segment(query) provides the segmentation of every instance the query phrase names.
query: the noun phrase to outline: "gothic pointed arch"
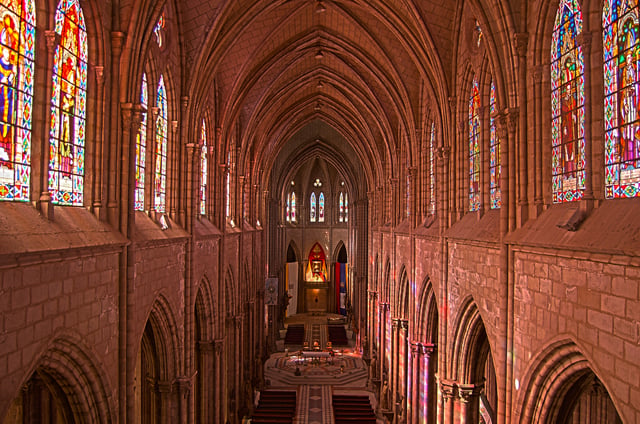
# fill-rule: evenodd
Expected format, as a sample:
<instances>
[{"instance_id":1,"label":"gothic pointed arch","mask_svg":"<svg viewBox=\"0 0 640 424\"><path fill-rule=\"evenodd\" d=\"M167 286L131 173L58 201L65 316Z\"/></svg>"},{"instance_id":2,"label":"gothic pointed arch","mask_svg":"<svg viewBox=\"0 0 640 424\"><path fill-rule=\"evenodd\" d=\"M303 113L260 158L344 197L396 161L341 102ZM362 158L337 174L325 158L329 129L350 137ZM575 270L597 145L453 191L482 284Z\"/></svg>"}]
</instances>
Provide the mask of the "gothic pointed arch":
<instances>
[{"instance_id":1,"label":"gothic pointed arch","mask_svg":"<svg viewBox=\"0 0 640 424\"><path fill-rule=\"evenodd\" d=\"M473 421L479 420L480 409L486 412L494 422L496 418L495 414L498 406L496 373L491 346L483 320L473 298L469 297L462 302L454 324L454 336L452 340L452 354L450 375L456 378L459 392L466 402L471 402L471 416Z\"/></svg>"},{"instance_id":2,"label":"gothic pointed arch","mask_svg":"<svg viewBox=\"0 0 640 424\"><path fill-rule=\"evenodd\" d=\"M601 422L614 423L622 423L616 408L605 386L596 374L590 362L579 347L570 339L559 339L546 346L537 356L523 378L516 405L516 411L522 411L514 419L523 423L556 422L562 424L576 422L586 422L586 416L601 416Z\"/></svg>"},{"instance_id":3,"label":"gothic pointed arch","mask_svg":"<svg viewBox=\"0 0 640 424\"><path fill-rule=\"evenodd\" d=\"M196 376L193 389L193 395L196 409L195 414L196 423L212 422L215 411L215 406L211 401L213 393L213 382L216 381L214 361L215 337L215 318L209 281L205 277L201 280L196 297L194 308L194 343Z\"/></svg>"},{"instance_id":4,"label":"gothic pointed arch","mask_svg":"<svg viewBox=\"0 0 640 424\"><path fill-rule=\"evenodd\" d=\"M423 288L419 296L417 314L418 314L416 334L419 340L428 343L437 343L438 321L437 299L435 293L431 280L427 277L423 285Z\"/></svg>"},{"instance_id":5,"label":"gothic pointed arch","mask_svg":"<svg viewBox=\"0 0 640 424\"><path fill-rule=\"evenodd\" d=\"M65 332L56 335L46 346L44 351L37 361L16 397L5 418L8 422L19 416L29 416L43 420L49 420L59 416L69 423L113 423L115 419L111 412L115 410L108 378L104 372L96 363L97 354L86 347L81 337L75 333ZM28 398L30 402L24 402Z\"/></svg>"},{"instance_id":6,"label":"gothic pointed arch","mask_svg":"<svg viewBox=\"0 0 640 424\"><path fill-rule=\"evenodd\" d=\"M417 327L416 331L417 339L420 343L416 346L419 372L420 377L416 383L418 388L417 414L421 422L435 422L437 408L436 375L438 356L438 311L436 298L432 283L428 277L422 286L418 302L417 321Z\"/></svg>"},{"instance_id":7,"label":"gothic pointed arch","mask_svg":"<svg viewBox=\"0 0 640 424\"><path fill-rule=\"evenodd\" d=\"M397 316L409 320L411 313L410 303L411 292L410 294L411 287L407 271L407 268L403 265L400 272L399 277L399 285L396 291L398 294L395 304L395 311Z\"/></svg>"}]
</instances>

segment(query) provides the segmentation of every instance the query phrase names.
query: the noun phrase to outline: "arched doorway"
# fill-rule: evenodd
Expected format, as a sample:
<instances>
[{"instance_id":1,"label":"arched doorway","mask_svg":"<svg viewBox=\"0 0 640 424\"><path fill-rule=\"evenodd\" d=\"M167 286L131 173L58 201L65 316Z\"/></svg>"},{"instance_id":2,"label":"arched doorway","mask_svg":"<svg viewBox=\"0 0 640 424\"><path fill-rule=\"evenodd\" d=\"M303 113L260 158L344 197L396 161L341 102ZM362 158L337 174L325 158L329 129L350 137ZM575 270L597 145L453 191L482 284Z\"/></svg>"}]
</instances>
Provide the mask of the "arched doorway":
<instances>
[{"instance_id":1,"label":"arched doorway","mask_svg":"<svg viewBox=\"0 0 640 424\"><path fill-rule=\"evenodd\" d=\"M466 422L490 424L496 422L497 394L497 381L494 362L491 348L483 320L475 303L470 298L463 305L453 341L454 345L454 370L458 380L452 384L457 386L457 406L454 411L449 410L449 414L455 413L461 422Z\"/></svg>"},{"instance_id":2,"label":"arched doorway","mask_svg":"<svg viewBox=\"0 0 640 424\"><path fill-rule=\"evenodd\" d=\"M335 273L334 277L335 285L335 312L341 315L347 315L347 288L348 258L346 249L343 243L341 241L335 265Z\"/></svg>"},{"instance_id":3,"label":"arched doorway","mask_svg":"<svg viewBox=\"0 0 640 424\"><path fill-rule=\"evenodd\" d=\"M329 280L328 276L325 252L320 243L316 242L309 251L308 260L305 272L305 312L311 312L326 313L328 305L328 298Z\"/></svg>"},{"instance_id":4,"label":"arched doorway","mask_svg":"<svg viewBox=\"0 0 640 424\"><path fill-rule=\"evenodd\" d=\"M553 343L543 350L523 380L520 391L520 398L517 410L522 410L521 417L515 417L518 422L525 423L552 422L561 424L582 423L590 424L603 423L617 424L622 422L617 410L603 382L594 372L591 365L578 346L570 340L560 340Z\"/></svg>"},{"instance_id":5,"label":"arched doorway","mask_svg":"<svg viewBox=\"0 0 640 424\"><path fill-rule=\"evenodd\" d=\"M285 287L289 301L286 311L286 316L290 316L295 314L299 311L298 304L300 296L298 296L299 290L299 262L294 243L292 240L287 249L285 275L286 286Z\"/></svg>"},{"instance_id":6,"label":"arched doorway","mask_svg":"<svg viewBox=\"0 0 640 424\"><path fill-rule=\"evenodd\" d=\"M37 370L31 377L23 387L19 395L14 401L3 423L6 424L32 424L41 423L62 424L73 423L77 422L74 418L68 399L61 386L53 377L42 370Z\"/></svg>"}]
</instances>

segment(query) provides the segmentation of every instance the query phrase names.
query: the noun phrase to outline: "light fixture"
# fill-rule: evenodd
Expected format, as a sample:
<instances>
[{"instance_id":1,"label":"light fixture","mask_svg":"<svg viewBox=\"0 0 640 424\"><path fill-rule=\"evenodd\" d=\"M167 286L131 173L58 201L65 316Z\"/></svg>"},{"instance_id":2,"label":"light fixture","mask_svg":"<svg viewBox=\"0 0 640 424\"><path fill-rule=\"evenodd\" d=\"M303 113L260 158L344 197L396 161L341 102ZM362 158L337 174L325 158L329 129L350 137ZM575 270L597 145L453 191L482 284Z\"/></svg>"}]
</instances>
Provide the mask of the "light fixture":
<instances>
[{"instance_id":1,"label":"light fixture","mask_svg":"<svg viewBox=\"0 0 640 424\"><path fill-rule=\"evenodd\" d=\"M315 12L318 13L322 13L326 11L326 8L323 3L322 0L318 0L316 4Z\"/></svg>"},{"instance_id":2,"label":"light fixture","mask_svg":"<svg viewBox=\"0 0 640 424\"><path fill-rule=\"evenodd\" d=\"M317 85L317 89L321 90L322 88L323 90L324 85L322 81L323 80L320 80Z\"/></svg>"},{"instance_id":3,"label":"light fixture","mask_svg":"<svg viewBox=\"0 0 640 424\"><path fill-rule=\"evenodd\" d=\"M320 60L324 58L324 57L323 53L321 49L319 49L316 54L315 57L316 60Z\"/></svg>"},{"instance_id":4,"label":"light fixture","mask_svg":"<svg viewBox=\"0 0 640 424\"><path fill-rule=\"evenodd\" d=\"M321 103L319 102L317 102L314 108L315 111L320 111L321 109Z\"/></svg>"}]
</instances>

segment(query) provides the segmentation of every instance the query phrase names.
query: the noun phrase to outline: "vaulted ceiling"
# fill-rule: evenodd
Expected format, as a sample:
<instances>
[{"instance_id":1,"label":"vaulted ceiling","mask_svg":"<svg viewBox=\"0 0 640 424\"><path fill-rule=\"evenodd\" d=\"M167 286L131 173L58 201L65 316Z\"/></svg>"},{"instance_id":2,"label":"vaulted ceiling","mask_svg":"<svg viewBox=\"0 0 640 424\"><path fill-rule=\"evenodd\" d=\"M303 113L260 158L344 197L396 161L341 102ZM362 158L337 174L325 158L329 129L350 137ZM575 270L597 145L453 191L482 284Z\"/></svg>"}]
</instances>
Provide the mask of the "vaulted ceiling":
<instances>
[{"instance_id":1,"label":"vaulted ceiling","mask_svg":"<svg viewBox=\"0 0 640 424\"><path fill-rule=\"evenodd\" d=\"M198 103L215 90L217 123L225 140L235 136L239 151L238 163L243 172L253 174L259 166L261 173L282 175L287 165L282 163L283 151L304 151L327 158L342 156L346 159L345 168L357 170L369 186L377 184L386 171L405 164L398 164L398 152L406 149L411 156L410 141L419 135L426 110L439 108L436 104L446 104L450 57L454 40L453 32L457 2L394 0L212 0L191 1L178 4L183 46L190 70L189 95Z\"/></svg>"}]
</instances>

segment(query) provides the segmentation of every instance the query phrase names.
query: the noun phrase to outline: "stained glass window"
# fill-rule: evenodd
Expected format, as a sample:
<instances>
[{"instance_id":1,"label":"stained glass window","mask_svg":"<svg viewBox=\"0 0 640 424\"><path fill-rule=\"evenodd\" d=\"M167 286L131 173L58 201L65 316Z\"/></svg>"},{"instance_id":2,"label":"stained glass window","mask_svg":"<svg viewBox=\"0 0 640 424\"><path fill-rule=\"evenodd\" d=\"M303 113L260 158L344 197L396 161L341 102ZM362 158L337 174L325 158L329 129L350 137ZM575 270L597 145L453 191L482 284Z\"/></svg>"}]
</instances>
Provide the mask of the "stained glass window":
<instances>
[{"instance_id":1,"label":"stained glass window","mask_svg":"<svg viewBox=\"0 0 640 424\"><path fill-rule=\"evenodd\" d=\"M407 175L406 178L406 216L409 217L410 215L410 198L411 194L410 183L411 182L410 175Z\"/></svg>"},{"instance_id":2,"label":"stained glass window","mask_svg":"<svg viewBox=\"0 0 640 424\"><path fill-rule=\"evenodd\" d=\"M228 152L226 173L225 180L226 178L225 185L225 215L227 219L231 217L231 206L230 179L231 175L230 171L231 167L231 154L232 153Z\"/></svg>"},{"instance_id":3,"label":"stained glass window","mask_svg":"<svg viewBox=\"0 0 640 424\"><path fill-rule=\"evenodd\" d=\"M0 4L0 48L2 52L0 58L0 200L29 201L31 153L31 132L34 62L35 40L35 9L33 0L14 0Z\"/></svg>"},{"instance_id":4,"label":"stained glass window","mask_svg":"<svg viewBox=\"0 0 640 424\"><path fill-rule=\"evenodd\" d=\"M322 191L319 196L318 205L318 222L324 222L324 195Z\"/></svg>"},{"instance_id":5,"label":"stained glass window","mask_svg":"<svg viewBox=\"0 0 640 424\"><path fill-rule=\"evenodd\" d=\"M640 197L640 143L639 100L640 45L638 41L639 23L639 12L637 0L605 0L603 9L604 71L605 99L604 103L605 147L605 196L609 198Z\"/></svg>"},{"instance_id":6,"label":"stained glass window","mask_svg":"<svg viewBox=\"0 0 640 424\"><path fill-rule=\"evenodd\" d=\"M345 193L345 204L344 202L345 208L345 215L344 213L345 218L344 221L347 222L348 222L348 211L349 213L348 204L348 195L349 194Z\"/></svg>"},{"instance_id":7,"label":"stained glass window","mask_svg":"<svg viewBox=\"0 0 640 424\"><path fill-rule=\"evenodd\" d=\"M290 222L290 207L291 193L288 193L286 199L286 222Z\"/></svg>"},{"instance_id":8,"label":"stained glass window","mask_svg":"<svg viewBox=\"0 0 640 424\"><path fill-rule=\"evenodd\" d=\"M208 161L207 154L208 152L206 127L204 118L202 122L201 135L202 145L201 149L200 166L200 215L206 215L206 203L207 189L208 167Z\"/></svg>"},{"instance_id":9,"label":"stained glass window","mask_svg":"<svg viewBox=\"0 0 640 424\"><path fill-rule=\"evenodd\" d=\"M135 181L134 210L144 210L145 190L146 154L147 122L148 98L148 86L146 73L143 73L142 80L140 101L143 108L141 115L141 124L136 139L136 170Z\"/></svg>"},{"instance_id":10,"label":"stained glass window","mask_svg":"<svg viewBox=\"0 0 640 424\"><path fill-rule=\"evenodd\" d=\"M164 10L155 26L153 31L156 38L156 41L159 47L163 48L163 43L165 23L165 17Z\"/></svg>"},{"instance_id":11,"label":"stained glass window","mask_svg":"<svg viewBox=\"0 0 640 424\"><path fill-rule=\"evenodd\" d=\"M157 89L156 105L158 109L158 114L156 118L156 136L155 162L154 201L154 207L156 212L164 213L166 209L167 156L167 130L168 126L167 115L167 103L165 83L161 74Z\"/></svg>"},{"instance_id":12,"label":"stained glass window","mask_svg":"<svg viewBox=\"0 0 640 424\"><path fill-rule=\"evenodd\" d=\"M436 208L435 183L435 140L436 134L435 127L435 123L432 123L431 129L430 140L430 157L429 161L430 163L429 167L430 177L430 199L429 211L432 215L435 214Z\"/></svg>"},{"instance_id":13,"label":"stained glass window","mask_svg":"<svg viewBox=\"0 0 640 424\"><path fill-rule=\"evenodd\" d=\"M312 193L310 199L310 222L316 222L316 208L317 206L316 201L316 197L315 193Z\"/></svg>"},{"instance_id":14,"label":"stained glass window","mask_svg":"<svg viewBox=\"0 0 640 424\"><path fill-rule=\"evenodd\" d=\"M474 27L475 39L476 47L480 47L481 44L483 39L483 33L482 29L478 20L476 18Z\"/></svg>"},{"instance_id":15,"label":"stained glass window","mask_svg":"<svg viewBox=\"0 0 640 424\"><path fill-rule=\"evenodd\" d=\"M497 209L501 207L501 195L500 180L501 176L500 149L500 143L498 138L494 116L495 116L496 106L495 88L493 80L491 81L490 94L490 195L491 209Z\"/></svg>"},{"instance_id":16,"label":"stained glass window","mask_svg":"<svg viewBox=\"0 0 640 424\"><path fill-rule=\"evenodd\" d=\"M292 192L291 195L291 220L292 222L296 222L296 197L295 192Z\"/></svg>"},{"instance_id":17,"label":"stained glass window","mask_svg":"<svg viewBox=\"0 0 640 424\"><path fill-rule=\"evenodd\" d=\"M49 189L53 203L79 206L83 205L84 185L87 69L87 36L83 13L78 0L61 0L55 14L55 30L60 42L55 48L53 68L53 89L51 101L50 134Z\"/></svg>"},{"instance_id":18,"label":"stained glass window","mask_svg":"<svg viewBox=\"0 0 640 424\"><path fill-rule=\"evenodd\" d=\"M474 77L469 103L469 179L469 211L475 211L479 210L480 204L480 139L480 124L479 113L480 99L478 81Z\"/></svg>"},{"instance_id":19,"label":"stained glass window","mask_svg":"<svg viewBox=\"0 0 640 424\"><path fill-rule=\"evenodd\" d=\"M341 192L339 196L339 222L344 222L344 194Z\"/></svg>"},{"instance_id":20,"label":"stained glass window","mask_svg":"<svg viewBox=\"0 0 640 424\"><path fill-rule=\"evenodd\" d=\"M577 0L561 0L556 16L552 40L551 70L552 134L552 166L553 202L566 202L580 200L584 186L585 152L584 127L584 69L582 48L576 44L576 37L582 31L582 16Z\"/></svg>"}]
</instances>

